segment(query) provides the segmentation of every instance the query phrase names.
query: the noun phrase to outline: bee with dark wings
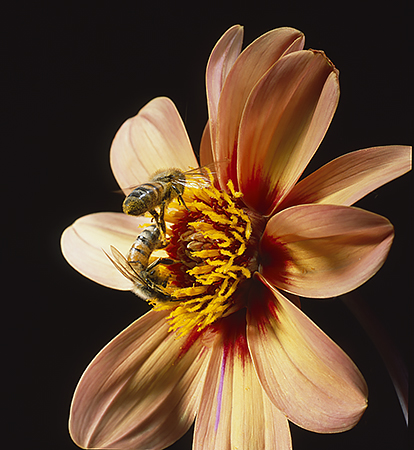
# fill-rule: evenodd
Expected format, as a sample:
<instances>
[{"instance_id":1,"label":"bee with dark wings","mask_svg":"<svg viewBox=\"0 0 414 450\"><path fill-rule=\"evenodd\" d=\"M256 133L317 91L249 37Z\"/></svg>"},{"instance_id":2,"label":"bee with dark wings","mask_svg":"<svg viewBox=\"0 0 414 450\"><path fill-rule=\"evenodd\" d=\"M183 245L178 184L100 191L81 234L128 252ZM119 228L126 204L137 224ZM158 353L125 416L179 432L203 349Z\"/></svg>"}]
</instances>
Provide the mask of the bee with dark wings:
<instances>
[{"instance_id":1,"label":"bee with dark wings","mask_svg":"<svg viewBox=\"0 0 414 450\"><path fill-rule=\"evenodd\" d=\"M177 168L170 169L157 171L151 178L149 182L143 184L133 189L123 202L123 212L129 215L139 216L149 212L153 217L161 233L161 238L165 243L166 227L164 217L165 211L171 201L176 198L185 208L186 206L183 197L184 189L189 186L200 188L211 186L211 171L204 168L198 168L185 172ZM159 212L155 211L158 207Z\"/></svg>"},{"instance_id":2,"label":"bee with dark wings","mask_svg":"<svg viewBox=\"0 0 414 450\"><path fill-rule=\"evenodd\" d=\"M112 256L106 254L118 270L128 279L133 283L132 291L139 297L147 301L154 300L166 301L172 298L163 290L167 280L159 276L157 268L158 264L172 264L174 261L168 258L159 258L149 263L150 258L154 250L162 248L163 244L160 240L160 232L157 226L151 224L140 233L134 242L125 258L119 250L112 246L111 247Z\"/></svg>"}]
</instances>

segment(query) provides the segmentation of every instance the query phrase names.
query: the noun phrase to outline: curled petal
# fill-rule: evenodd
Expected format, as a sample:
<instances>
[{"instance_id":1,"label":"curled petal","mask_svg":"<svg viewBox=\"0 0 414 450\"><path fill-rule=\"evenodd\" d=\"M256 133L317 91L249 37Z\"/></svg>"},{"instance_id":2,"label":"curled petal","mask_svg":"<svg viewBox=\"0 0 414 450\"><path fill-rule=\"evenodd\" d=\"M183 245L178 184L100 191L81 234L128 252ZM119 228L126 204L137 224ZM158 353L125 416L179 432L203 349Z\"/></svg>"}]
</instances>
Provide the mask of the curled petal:
<instances>
[{"instance_id":1,"label":"curled petal","mask_svg":"<svg viewBox=\"0 0 414 450\"><path fill-rule=\"evenodd\" d=\"M72 404L70 418L70 432L73 439L77 444L85 448L131 449L142 448L155 450L164 448L176 441L187 431L194 419L198 406L209 353L196 336L177 338L174 333L168 333L169 324L166 318L167 312L150 311L131 325L107 345L96 357L85 371L76 390Z\"/></svg>"},{"instance_id":2,"label":"curled petal","mask_svg":"<svg viewBox=\"0 0 414 450\"><path fill-rule=\"evenodd\" d=\"M232 161L229 165L221 169L224 183L230 178L236 186L237 181L236 170L236 154L239 126L247 99L256 83L260 80L270 67L284 55L302 49L304 44L304 34L292 28L282 27L268 32L257 39L244 50L237 59L228 75L220 97L218 113L217 135L218 145L213 147L216 161Z\"/></svg>"},{"instance_id":3,"label":"curled petal","mask_svg":"<svg viewBox=\"0 0 414 450\"><path fill-rule=\"evenodd\" d=\"M131 282L124 277L115 267L105 254L104 250L108 252L111 245L117 248L121 253L126 254L139 232L139 225L148 224L149 220L143 217L134 217L119 213L110 213L102 212L81 217L64 231L61 238L62 253L71 266L86 277L100 284L114 289L127 290L131 289Z\"/></svg>"},{"instance_id":4,"label":"curled petal","mask_svg":"<svg viewBox=\"0 0 414 450\"><path fill-rule=\"evenodd\" d=\"M286 417L270 401L259 382L246 343L244 313L243 318L234 328L233 317L226 321L225 327L231 330L218 338L214 344L208 369L199 412L197 416L194 441L194 450L237 449L242 450L286 450L291 449L291 443L289 427ZM240 314L235 315L240 318Z\"/></svg>"},{"instance_id":5,"label":"curled petal","mask_svg":"<svg viewBox=\"0 0 414 450\"><path fill-rule=\"evenodd\" d=\"M282 211L273 216L267 224L261 244L261 252L263 260L263 276L277 287L301 296L323 298L337 296L355 289L376 273L385 261L394 236L393 227L386 218L354 207L314 204L295 206Z\"/></svg>"},{"instance_id":6,"label":"curled petal","mask_svg":"<svg viewBox=\"0 0 414 450\"><path fill-rule=\"evenodd\" d=\"M161 96L152 100L139 111L137 115L127 120L118 131L112 143L110 157L111 166L115 177L120 187L127 195L132 188L149 180L151 175L160 169L174 167L186 170L199 166L194 153L184 125L176 108L170 99Z\"/></svg>"},{"instance_id":7,"label":"curled petal","mask_svg":"<svg viewBox=\"0 0 414 450\"><path fill-rule=\"evenodd\" d=\"M211 142L215 148L216 131L217 125L217 113L219 100L224 83L231 68L239 55L241 49L243 37L243 28L239 25L235 25L228 30L219 40L212 51L206 69L206 79L207 101L209 114L210 132L212 137Z\"/></svg>"},{"instance_id":8,"label":"curled petal","mask_svg":"<svg viewBox=\"0 0 414 450\"><path fill-rule=\"evenodd\" d=\"M339 97L339 85L337 71L322 52L310 51L298 51L281 58L266 74L255 87L249 98L241 121L239 137L238 166L237 170L240 190L244 193L244 202L251 208L264 215L269 215L285 197L297 181L322 140L335 112Z\"/></svg>"},{"instance_id":9,"label":"curled petal","mask_svg":"<svg viewBox=\"0 0 414 450\"><path fill-rule=\"evenodd\" d=\"M256 370L262 385L272 402L294 423L308 430L324 433L340 432L351 428L357 423L367 406L367 386L361 374L349 357L304 314L280 293L262 279L267 284L257 291L260 301L254 303L247 316L247 339Z\"/></svg>"},{"instance_id":10,"label":"curled petal","mask_svg":"<svg viewBox=\"0 0 414 450\"><path fill-rule=\"evenodd\" d=\"M375 189L411 170L411 147L395 145L393 146L375 147L359 150L342 156L328 163L295 185L285 200L277 209L283 209L293 205L309 203L318 203L342 205L351 205Z\"/></svg>"}]
</instances>

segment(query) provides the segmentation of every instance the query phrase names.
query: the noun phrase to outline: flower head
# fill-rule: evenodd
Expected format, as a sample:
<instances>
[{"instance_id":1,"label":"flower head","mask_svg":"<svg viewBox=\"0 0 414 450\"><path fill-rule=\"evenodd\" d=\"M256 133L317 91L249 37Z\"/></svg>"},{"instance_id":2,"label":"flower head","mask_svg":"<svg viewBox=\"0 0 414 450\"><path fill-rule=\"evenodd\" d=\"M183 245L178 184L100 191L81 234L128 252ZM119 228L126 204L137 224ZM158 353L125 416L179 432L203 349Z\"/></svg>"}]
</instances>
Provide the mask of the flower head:
<instances>
[{"instance_id":1,"label":"flower head","mask_svg":"<svg viewBox=\"0 0 414 450\"><path fill-rule=\"evenodd\" d=\"M161 449L175 442L196 419L194 449L237 448L262 449L291 448L288 420L315 432L340 432L355 426L367 406L367 389L364 379L352 361L298 308L296 296L322 298L338 296L359 286L376 273L385 260L393 238L393 227L386 218L350 206L369 192L410 170L411 149L402 145L364 149L340 157L299 182L302 173L321 142L335 111L339 96L338 72L322 51L303 50L304 34L290 28L275 29L262 36L241 52L242 28L236 25L228 30L214 47L208 63L206 76L209 117L200 146L201 166L206 166L203 183L191 183L190 169L199 167L181 119L169 98L155 98L121 126L111 148L111 163L116 179L127 195L131 187L147 182L155 171L175 167L187 177L184 190L174 195L155 218L166 222L166 242L162 249L151 249L151 256L162 258L151 265L151 272L141 264L139 278L150 278L148 300L154 308L127 328L99 353L85 372L77 388L71 409L70 428L74 441L84 448ZM133 289L134 276L124 276L105 255L111 245L126 254L135 240L139 225L148 226L152 218L115 213L100 213L81 218L63 233L62 250L69 263L86 276L111 288Z\"/></svg>"}]
</instances>

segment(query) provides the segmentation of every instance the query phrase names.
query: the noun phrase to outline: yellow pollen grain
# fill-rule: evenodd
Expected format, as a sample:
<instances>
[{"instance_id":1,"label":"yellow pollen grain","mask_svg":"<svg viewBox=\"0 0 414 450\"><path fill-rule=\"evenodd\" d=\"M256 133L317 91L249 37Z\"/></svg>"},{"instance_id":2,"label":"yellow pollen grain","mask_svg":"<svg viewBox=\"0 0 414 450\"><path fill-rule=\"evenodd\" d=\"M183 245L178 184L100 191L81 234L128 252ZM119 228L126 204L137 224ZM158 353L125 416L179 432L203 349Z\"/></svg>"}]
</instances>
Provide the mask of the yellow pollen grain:
<instances>
[{"instance_id":1,"label":"yellow pollen grain","mask_svg":"<svg viewBox=\"0 0 414 450\"><path fill-rule=\"evenodd\" d=\"M186 225L193 227L196 231L198 231L202 233L211 231L211 225L207 223L203 222L190 222Z\"/></svg>"},{"instance_id":2,"label":"yellow pollen grain","mask_svg":"<svg viewBox=\"0 0 414 450\"><path fill-rule=\"evenodd\" d=\"M197 278L197 282L202 284L205 285L213 285L213 284L221 281L226 278L228 278L226 276L217 272L210 272L212 273L201 274L196 277Z\"/></svg>"},{"instance_id":3,"label":"yellow pollen grain","mask_svg":"<svg viewBox=\"0 0 414 450\"><path fill-rule=\"evenodd\" d=\"M215 257L219 256L220 252L220 251L216 249L213 249L209 250L203 250L191 252L192 257L207 258Z\"/></svg>"},{"instance_id":4,"label":"yellow pollen grain","mask_svg":"<svg viewBox=\"0 0 414 450\"><path fill-rule=\"evenodd\" d=\"M192 287L174 289L172 293L173 293L174 297L179 298L189 297L196 296L202 294L206 291L206 286L202 286L198 285L200 286L190 286Z\"/></svg>"},{"instance_id":5,"label":"yellow pollen grain","mask_svg":"<svg viewBox=\"0 0 414 450\"><path fill-rule=\"evenodd\" d=\"M226 264L226 261L225 261L218 259L216 260L207 260L206 262L209 266L214 267L222 266Z\"/></svg>"},{"instance_id":6,"label":"yellow pollen grain","mask_svg":"<svg viewBox=\"0 0 414 450\"><path fill-rule=\"evenodd\" d=\"M188 275L193 276L203 275L210 272L214 269L211 265L206 264L204 265L196 266L186 272Z\"/></svg>"}]
</instances>

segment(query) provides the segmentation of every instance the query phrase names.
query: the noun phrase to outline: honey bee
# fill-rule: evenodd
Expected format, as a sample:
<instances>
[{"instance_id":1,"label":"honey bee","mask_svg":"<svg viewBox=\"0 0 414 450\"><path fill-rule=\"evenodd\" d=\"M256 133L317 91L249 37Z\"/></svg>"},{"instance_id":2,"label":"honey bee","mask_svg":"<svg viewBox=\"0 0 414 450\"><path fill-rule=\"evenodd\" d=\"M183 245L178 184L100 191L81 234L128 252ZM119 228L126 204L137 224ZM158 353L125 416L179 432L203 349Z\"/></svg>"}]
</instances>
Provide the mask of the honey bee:
<instances>
[{"instance_id":1,"label":"honey bee","mask_svg":"<svg viewBox=\"0 0 414 450\"><path fill-rule=\"evenodd\" d=\"M185 208L186 206L183 198L183 194L186 186L191 186L201 188L210 186L211 182L207 172L204 168L199 168L184 172L181 169L175 168L157 171L151 178L149 182L143 184L133 189L123 202L123 212L129 215L141 216L148 211L153 217L162 235L162 240L165 241L166 227L164 217L165 211L171 201L176 198ZM159 213L155 210L159 207Z\"/></svg>"},{"instance_id":2,"label":"honey bee","mask_svg":"<svg viewBox=\"0 0 414 450\"><path fill-rule=\"evenodd\" d=\"M160 232L157 226L151 224L140 233L132 245L126 257L118 250L115 247L111 246L112 257L107 253L108 257L119 271L134 284L132 291L139 297L145 300L149 300L154 299L162 301L171 300L171 296L167 294L164 288L167 280L161 278L157 273L156 267L160 264L171 265L174 261L169 258L159 258L149 264L149 260L153 251L164 246L160 240Z\"/></svg>"}]
</instances>

